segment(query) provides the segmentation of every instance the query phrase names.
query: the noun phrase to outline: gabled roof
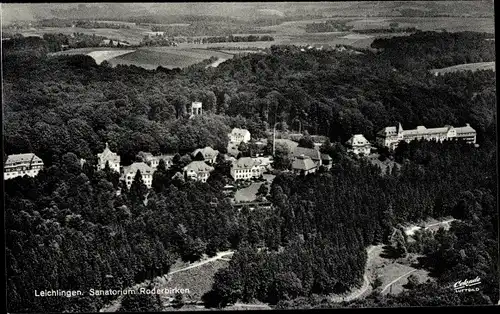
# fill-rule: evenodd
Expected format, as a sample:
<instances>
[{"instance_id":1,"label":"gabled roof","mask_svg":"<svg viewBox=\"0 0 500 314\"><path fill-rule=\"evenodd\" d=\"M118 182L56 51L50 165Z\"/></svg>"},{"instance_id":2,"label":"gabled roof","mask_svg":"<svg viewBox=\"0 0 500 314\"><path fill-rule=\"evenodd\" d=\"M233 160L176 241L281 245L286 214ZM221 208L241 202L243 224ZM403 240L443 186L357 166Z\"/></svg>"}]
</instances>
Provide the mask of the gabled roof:
<instances>
[{"instance_id":1,"label":"gabled roof","mask_svg":"<svg viewBox=\"0 0 500 314\"><path fill-rule=\"evenodd\" d=\"M350 146L361 146L370 145L370 142L361 134L355 134L348 140L346 144Z\"/></svg>"},{"instance_id":2,"label":"gabled roof","mask_svg":"<svg viewBox=\"0 0 500 314\"><path fill-rule=\"evenodd\" d=\"M27 164L34 163L43 163L43 161L37 156L33 153L25 153L21 154L17 154L9 155L5 163L6 166L11 165L17 163L23 163Z\"/></svg>"},{"instance_id":3,"label":"gabled roof","mask_svg":"<svg viewBox=\"0 0 500 314\"><path fill-rule=\"evenodd\" d=\"M108 143L106 141L106 146L103 152L98 154L98 158L102 160L107 160L118 161L120 160L120 156L110 150L109 147Z\"/></svg>"},{"instance_id":4,"label":"gabled roof","mask_svg":"<svg viewBox=\"0 0 500 314\"><path fill-rule=\"evenodd\" d=\"M232 163L232 168L237 169L247 169L257 165L260 164L250 157L242 157Z\"/></svg>"},{"instance_id":5,"label":"gabled roof","mask_svg":"<svg viewBox=\"0 0 500 314\"><path fill-rule=\"evenodd\" d=\"M197 149L191 154L194 156L195 156L200 152L201 152L204 158L207 159L211 159L216 157L219 153L218 151L208 146L204 148L201 148Z\"/></svg>"},{"instance_id":6,"label":"gabled roof","mask_svg":"<svg viewBox=\"0 0 500 314\"><path fill-rule=\"evenodd\" d=\"M377 135L384 136L386 136L392 133L392 134L396 134L397 132L397 128L394 126L389 126L391 127L386 127L377 133Z\"/></svg>"},{"instance_id":7,"label":"gabled roof","mask_svg":"<svg viewBox=\"0 0 500 314\"><path fill-rule=\"evenodd\" d=\"M210 172L214 170L214 168L208 165L203 161L193 161L186 166L185 166L183 170L186 171L194 171L198 173L199 172Z\"/></svg>"},{"instance_id":8,"label":"gabled roof","mask_svg":"<svg viewBox=\"0 0 500 314\"><path fill-rule=\"evenodd\" d=\"M152 168L145 163L143 162L137 162L130 165L131 166L124 167L124 173L125 175L131 173L131 172L135 175L138 169L141 173L141 175L152 175L154 171Z\"/></svg>"},{"instance_id":9,"label":"gabled roof","mask_svg":"<svg viewBox=\"0 0 500 314\"><path fill-rule=\"evenodd\" d=\"M321 159L321 154L319 150L312 148L297 147L293 150L293 155L294 157L298 157L302 155L310 157L312 160L316 161Z\"/></svg>"},{"instance_id":10,"label":"gabled roof","mask_svg":"<svg viewBox=\"0 0 500 314\"><path fill-rule=\"evenodd\" d=\"M298 156L293 162L292 165L292 169L297 170L303 170L307 171L317 167L315 163L311 158L307 156L301 155L302 156Z\"/></svg>"}]
</instances>

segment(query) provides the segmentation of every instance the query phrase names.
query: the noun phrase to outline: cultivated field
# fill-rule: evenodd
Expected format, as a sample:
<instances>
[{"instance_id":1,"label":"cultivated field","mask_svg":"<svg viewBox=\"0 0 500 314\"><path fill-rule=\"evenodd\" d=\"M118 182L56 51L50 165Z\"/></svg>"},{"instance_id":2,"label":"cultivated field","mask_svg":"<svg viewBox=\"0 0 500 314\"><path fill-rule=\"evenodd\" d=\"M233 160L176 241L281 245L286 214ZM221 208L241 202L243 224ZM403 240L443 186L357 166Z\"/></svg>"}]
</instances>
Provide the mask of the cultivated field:
<instances>
[{"instance_id":1,"label":"cultivated field","mask_svg":"<svg viewBox=\"0 0 500 314\"><path fill-rule=\"evenodd\" d=\"M234 57L234 55L212 50L198 49L186 49L179 47L150 47L146 48L141 48L132 53L119 56L108 61L114 66L119 64L126 65L133 65L149 69L155 69L159 66L167 68L186 67L198 63L211 57L215 57L219 59L219 63Z\"/></svg>"},{"instance_id":2,"label":"cultivated field","mask_svg":"<svg viewBox=\"0 0 500 314\"><path fill-rule=\"evenodd\" d=\"M93 57L97 64L103 63L103 61L112 59L116 57L134 52L136 50L126 49L117 49L102 47L100 48L85 48L73 49L50 54L50 56L67 55L87 55Z\"/></svg>"},{"instance_id":3,"label":"cultivated field","mask_svg":"<svg viewBox=\"0 0 500 314\"><path fill-rule=\"evenodd\" d=\"M495 71L495 63L494 61L492 62L485 62L475 63L463 64L449 67L440 69L433 69L432 68L431 73L436 74L436 73L443 74L452 72L465 71L491 70Z\"/></svg>"}]
</instances>

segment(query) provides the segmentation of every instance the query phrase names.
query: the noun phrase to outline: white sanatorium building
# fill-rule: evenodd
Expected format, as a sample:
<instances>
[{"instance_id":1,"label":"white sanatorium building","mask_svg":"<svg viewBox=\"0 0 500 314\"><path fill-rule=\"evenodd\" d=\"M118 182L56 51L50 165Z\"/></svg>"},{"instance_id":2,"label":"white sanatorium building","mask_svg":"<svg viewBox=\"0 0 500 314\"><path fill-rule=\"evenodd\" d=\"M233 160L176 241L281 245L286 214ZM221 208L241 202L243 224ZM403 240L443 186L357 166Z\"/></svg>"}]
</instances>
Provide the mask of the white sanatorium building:
<instances>
[{"instance_id":1,"label":"white sanatorium building","mask_svg":"<svg viewBox=\"0 0 500 314\"><path fill-rule=\"evenodd\" d=\"M151 188L154 170L149 166L143 162L137 162L123 168L123 172L122 179L124 179L128 188L130 189L135 177L138 170L140 171L144 185L146 185L148 189Z\"/></svg>"},{"instance_id":2,"label":"white sanatorium building","mask_svg":"<svg viewBox=\"0 0 500 314\"><path fill-rule=\"evenodd\" d=\"M249 180L253 178L257 178L261 177L265 170L262 166L262 161L249 157L242 157L233 162L231 168L230 173L234 180Z\"/></svg>"},{"instance_id":3,"label":"white sanatorium building","mask_svg":"<svg viewBox=\"0 0 500 314\"><path fill-rule=\"evenodd\" d=\"M138 157L144 162L150 166L154 170L156 170L159 164L160 160L164 160L166 169L170 168L172 166L173 162L174 155L164 155L154 156L150 153L146 152L139 152Z\"/></svg>"},{"instance_id":4,"label":"white sanatorium building","mask_svg":"<svg viewBox=\"0 0 500 314\"><path fill-rule=\"evenodd\" d=\"M115 171L119 173L120 173L120 156L110 150L109 147L108 143L106 141L106 146L103 152L98 154L98 169L104 169L106 164L107 161L108 163L110 168Z\"/></svg>"},{"instance_id":5,"label":"white sanatorium building","mask_svg":"<svg viewBox=\"0 0 500 314\"><path fill-rule=\"evenodd\" d=\"M183 168L184 174L188 179L204 182L206 182L214 168L208 165L203 161L193 161Z\"/></svg>"},{"instance_id":6,"label":"white sanatorium building","mask_svg":"<svg viewBox=\"0 0 500 314\"><path fill-rule=\"evenodd\" d=\"M398 127L387 127L377 133L377 142L379 145L388 147L391 149L395 149L398 143L403 140L407 142L414 140L418 140L422 139L427 140L436 140L441 142L445 140L454 139L459 139L464 140L468 143L476 144L476 132L468 123L463 127L446 126L438 128L427 128L424 126L419 126L415 129L408 130L404 130L399 122Z\"/></svg>"},{"instance_id":7,"label":"white sanatorium building","mask_svg":"<svg viewBox=\"0 0 500 314\"><path fill-rule=\"evenodd\" d=\"M35 177L43 167L44 165L43 161L33 153L27 153L21 154L9 155L4 165L4 180L15 178L15 177L27 175L31 177Z\"/></svg>"},{"instance_id":8,"label":"white sanatorium building","mask_svg":"<svg viewBox=\"0 0 500 314\"><path fill-rule=\"evenodd\" d=\"M361 134L355 134L346 143L349 148L349 152L350 151L357 155L361 154L365 155L369 155L371 150L371 145L369 141Z\"/></svg>"},{"instance_id":9,"label":"white sanatorium building","mask_svg":"<svg viewBox=\"0 0 500 314\"><path fill-rule=\"evenodd\" d=\"M230 142L240 144L241 142L248 143L251 139L251 135L249 131L245 129L235 128L233 128L230 134L228 134Z\"/></svg>"}]
</instances>

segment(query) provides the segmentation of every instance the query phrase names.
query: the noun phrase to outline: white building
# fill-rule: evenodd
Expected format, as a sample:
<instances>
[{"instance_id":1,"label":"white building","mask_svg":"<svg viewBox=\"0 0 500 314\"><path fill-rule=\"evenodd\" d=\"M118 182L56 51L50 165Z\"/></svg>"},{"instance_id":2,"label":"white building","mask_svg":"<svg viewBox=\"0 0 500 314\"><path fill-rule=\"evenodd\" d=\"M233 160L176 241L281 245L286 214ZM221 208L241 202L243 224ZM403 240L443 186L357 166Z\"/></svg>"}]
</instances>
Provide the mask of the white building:
<instances>
[{"instance_id":1,"label":"white building","mask_svg":"<svg viewBox=\"0 0 500 314\"><path fill-rule=\"evenodd\" d=\"M120 173L120 156L110 150L109 147L108 143L106 141L106 146L103 152L98 154L98 169L104 169L106 164L106 162L108 162L110 169L111 169L119 173Z\"/></svg>"},{"instance_id":2,"label":"white building","mask_svg":"<svg viewBox=\"0 0 500 314\"><path fill-rule=\"evenodd\" d=\"M146 185L148 189L151 188L154 170L149 166L143 162L136 162L129 166L123 168L122 178L126 183L127 187L130 189L136 175L137 171L140 171L144 185Z\"/></svg>"},{"instance_id":3,"label":"white building","mask_svg":"<svg viewBox=\"0 0 500 314\"><path fill-rule=\"evenodd\" d=\"M196 157L197 154L201 152L201 153L203 156L205 162L213 164L216 162L216 159L219 153L219 151L217 150L211 149L213 148L206 146L208 147L197 149L192 153L192 158Z\"/></svg>"},{"instance_id":4,"label":"white building","mask_svg":"<svg viewBox=\"0 0 500 314\"><path fill-rule=\"evenodd\" d=\"M202 103L200 102L192 102L189 113L190 117L192 117L198 115L202 115L203 111L202 107Z\"/></svg>"},{"instance_id":5,"label":"white building","mask_svg":"<svg viewBox=\"0 0 500 314\"><path fill-rule=\"evenodd\" d=\"M210 166L203 161L193 161L183 168L184 174L188 179L204 182L206 182L214 168Z\"/></svg>"},{"instance_id":6,"label":"white building","mask_svg":"<svg viewBox=\"0 0 500 314\"><path fill-rule=\"evenodd\" d=\"M243 157L233 162L231 168L230 173L234 180L249 180L253 178L259 178L264 172L259 161L250 157Z\"/></svg>"},{"instance_id":7,"label":"white building","mask_svg":"<svg viewBox=\"0 0 500 314\"><path fill-rule=\"evenodd\" d=\"M361 154L365 155L369 155L371 151L371 143L361 134L355 134L346 142L347 146L349 146L349 151L350 151L357 155Z\"/></svg>"},{"instance_id":8,"label":"white building","mask_svg":"<svg viewBox=\"0 0 500 314\"><path fill-rule=\"evenodd\" d=\"M248 143L251 139L251 135L249 131L245 129L235 128L233 128L230 134L228 134L230 142L240 144L241 142Z\"/></svg>"},{"instance_id":9,"label":"white building","mask_svg":"<svg viewBox=\"0 0 500 314\"><path fill-rule=\"evenodd\" d=\"M164 155L154 156L150 153L146 152L141 152L137 155L141 160L150 166L154 170L156 170L159 164L160 160L164 160L166 169L170 168L172 166L173 162L174 155Z\"/></svg>"},{"instance_id":10,"label":"white building","mask_svg":"<svg viewBox=\"0 0 500 314\"><path fill-rule=\"evenodd\" d=\"M9 155L4 165L4 180L11 179L19 176L23 176L27 175L31 177L35 177L43 167L44 165L43 161L33 153L27 153L21 154Z\"/></svg>"},{"instance_id":11,"label":"white building","mask_svg":"<svg viewBox=\"0 0 500 314\"><path fill-rule=\"evenodd\" d=\"M399 122L398 127L387 127L377 133L377 142L379 145L388 147L391 149L395 149L399 142L403 140L408 143L414 140L433 140L441 142L445 140L456 139L464 140L468 143L476 144L476 132L467 122L466 126L457 128L448 125L440 128L427 128L424 126L419 126L415 129L408 130L404 130Z\"/></svg>"}]
</instances>

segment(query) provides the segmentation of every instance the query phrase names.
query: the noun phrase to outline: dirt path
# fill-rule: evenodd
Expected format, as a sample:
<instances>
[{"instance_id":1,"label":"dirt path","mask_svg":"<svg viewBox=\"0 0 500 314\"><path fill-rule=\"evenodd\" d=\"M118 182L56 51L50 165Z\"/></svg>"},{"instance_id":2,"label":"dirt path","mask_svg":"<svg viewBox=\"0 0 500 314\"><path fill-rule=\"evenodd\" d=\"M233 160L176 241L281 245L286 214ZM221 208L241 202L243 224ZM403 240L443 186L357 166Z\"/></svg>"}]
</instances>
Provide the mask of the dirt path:
<instances>
[{"instance_id":1,"label":"dirt path","mask_svg":"<svg viewBox=\"0 0 500 314\"><path fill-rule=\"evenodd\" d=\"M383 293L392 285L398 281L404 278L414 272L418 270L416 269L414 269L400 276L394 280L392 281L388 284L382 289L381 293Z\"/></svg>"},{"instance_id":2,"label":"dirt path","mask_svg":"<svg viewBox=\"0 0 500 314\"><path fill-rule=\"evenodd\" d=\"M173 274L185 271L191 269L199 267L208 263L210 263L223 258L234 253L234 251L223 251L225 252L220 252L215 256L202 261L197 262L185 267L171 271L167 274L160 277L165 278ZM100 312L114 312L118 311L121 303L122 297L120 296L109 305L101 309ZM147 284L150 281L147 281L136 285L132 288L138 288Z\"/></svg>"}]
</instances>

